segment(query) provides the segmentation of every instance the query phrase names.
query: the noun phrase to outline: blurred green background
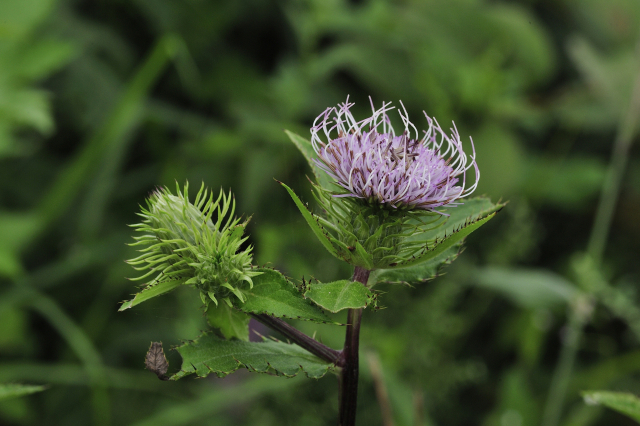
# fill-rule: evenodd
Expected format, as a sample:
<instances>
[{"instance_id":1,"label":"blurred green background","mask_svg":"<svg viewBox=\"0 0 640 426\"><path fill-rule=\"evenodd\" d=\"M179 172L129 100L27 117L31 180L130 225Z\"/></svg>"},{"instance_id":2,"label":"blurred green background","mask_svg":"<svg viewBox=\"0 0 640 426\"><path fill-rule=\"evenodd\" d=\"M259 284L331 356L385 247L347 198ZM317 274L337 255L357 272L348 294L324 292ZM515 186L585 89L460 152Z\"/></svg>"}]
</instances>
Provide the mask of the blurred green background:
<instances>
[{"instance_id":1,"label":"blurred green background","mask_svg":"<svg viewBox=\"0 0 640 426\"><path fill-rule=\"evenodd\" d=\"M197 292L185 288L120 314L118 304L135 292L132 269L122 261L136 254L129 246L138 207L154 187L186 181L235 191L239 212L253 218L249 230L257 264L270 264L296 279L312 276L325 280L348 277L351 270L328 255L308 229L287 194L273 179L284 181L310 201L307 166L282 129L308 136L308 129L317 114L350 96L361 119L369 112L368 95L377 103L402 99L419 130L424 124L423 109L446 127L454 119L463 139L473 136L482 177L477 192L510 202L496 218L469 238L465 253L437 280L414 287L382 286L382 311L364 313L358 424L424 426L631 425L631 419L583 403L578 391L602 388L640 393L640 313L637 290L640 279L640 150L633 145L640 93L631 98L640 70L637 45L640 34L640 3L636 0L431 0L281 0L1 0L0 9L0 383L46 384L47 390L27 397L0 400L0 425L333 425L337 416L337 383L332 375L317 381L260 376L241 371L226 378L161 382L142 365L150 341L163 341L166 349L184 339L195 339L206 327ZM335 347L341 346L344 329L305 323L297 325ZM601 224L592 230L604 181L611 182ZM387 389L393 422L382 422L380 389ZM172 370L179 367L180 356L168 350ZM608 166L617 139L617 161Z\"/></svg>"}]
</instances>

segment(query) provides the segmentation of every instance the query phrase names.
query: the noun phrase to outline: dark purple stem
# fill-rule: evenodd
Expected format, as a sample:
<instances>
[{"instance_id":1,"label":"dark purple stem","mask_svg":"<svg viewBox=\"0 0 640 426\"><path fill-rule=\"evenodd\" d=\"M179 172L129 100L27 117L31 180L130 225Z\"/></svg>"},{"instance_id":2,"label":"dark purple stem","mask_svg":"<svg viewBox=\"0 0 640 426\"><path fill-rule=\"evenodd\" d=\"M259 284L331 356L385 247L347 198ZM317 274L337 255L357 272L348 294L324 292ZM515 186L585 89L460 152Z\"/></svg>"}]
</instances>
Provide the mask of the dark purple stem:
<instances>
[{"instance_id":1,"label":"dark purple stem","mask_svg":"<svg viewBox=\"0 0 640 426\"><path fill-rule=\"evenodd\" d=\"M341 352L330 348L298 330L281 319L265 314L250 314L253 318L270 328L280 333L291 341L325 361L335 364L339 361Z\"/></svg>"},{"instance_id":2,"label":"dark purple stem","mask_svg":"<svg viewBox=\"0 0 640 426\"><path fill-rule=\"evenodd\" d=\"M362 309L349 309L348 311L346 335L344 348L338 361L337 365L342 368L340 375L339 386L339 398L340 402L339 411L339 426L355 426L357 400L359 365L359 336L362 313ZM369 277L370 271L360 267L356 267L353 276L352 281L361 283L366 286Z\"/></svg>"}]
</instances>

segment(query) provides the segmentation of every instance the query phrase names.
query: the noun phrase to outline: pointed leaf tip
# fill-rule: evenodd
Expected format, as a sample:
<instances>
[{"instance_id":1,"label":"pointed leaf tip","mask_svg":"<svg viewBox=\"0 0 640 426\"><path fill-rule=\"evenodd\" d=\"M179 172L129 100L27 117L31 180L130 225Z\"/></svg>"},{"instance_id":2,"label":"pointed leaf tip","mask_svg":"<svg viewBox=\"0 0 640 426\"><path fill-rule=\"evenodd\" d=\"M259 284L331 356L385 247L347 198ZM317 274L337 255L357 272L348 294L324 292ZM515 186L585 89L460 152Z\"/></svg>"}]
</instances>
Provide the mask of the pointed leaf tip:
<instances>
[{"instance_id":1,"label":"pointed leaf tip","mask_svg":"<svg viewBox=\"0 0 640 426\"><path fill-rule=\"evenodd\" d=\"M123 301L119 309L118 308L118 312L121 312L132 307L132 301L130 300L128 301Z\"/></svg>"},{"instance_id":2,"label":"pointed leaf tip","mask_svg":"<svg viewBox=\"0 0 640 426\"><path fill-rule=\"evenodd\" d=\"M318 222L312 213L304 205L292 189L282 182L281 184L287 191L303 216L305 220L313 232L327 250L334 256L340 259L335 248L327 235L328 233Z\"/></svg>"},{"instance_id":3,"label":"pointed leaf tip","mask_svg":"<svg viewBox=\"0 0 640 426\"><path fill-rule=\"evenodd\" d=\"M286 129L285 132L289 138L303 155L317 180L319 185L327 190L333 186L333 179L326 173L313 161L319 158L318 157L310 141Z\"/></svg>"},{"instance_id":4,"label":"pointed leaf tip","mask_svg":"<svg viewBox=\"0 0 640 426\"><path fill-rule=\"evenodd\" d=\"M172 291L184 283L184 280L180 279L170 280L159 282L153 285L148 286L134 296L134 298L128 301L123 302L118 310L119 312L130 308L148 300L166 293Z\"/></svg>"},{"instance_id":5,"label":"pointed leaf tip","mask_svg":"<svg viewBox=\"0 0 640 426\"><path fill-rule=\"evenodd\" d=\"M586 403L590 405L603 405L627 416L639 422L640 422L640 398L630 393L607 391L589 391L581 393Z\"/></svg>"},{"instance_id":6,"label":"pointed leaf tip","mask_svg":"<svg viewBox=\"0 0 640 426\"><path fill-rule=\"evenodd\" d=\"M14 398L19 397L46 390L48 386L42 385L29 385L13 383L5 383L0 385L0 400Z\"/></svg>"}]
</instances>

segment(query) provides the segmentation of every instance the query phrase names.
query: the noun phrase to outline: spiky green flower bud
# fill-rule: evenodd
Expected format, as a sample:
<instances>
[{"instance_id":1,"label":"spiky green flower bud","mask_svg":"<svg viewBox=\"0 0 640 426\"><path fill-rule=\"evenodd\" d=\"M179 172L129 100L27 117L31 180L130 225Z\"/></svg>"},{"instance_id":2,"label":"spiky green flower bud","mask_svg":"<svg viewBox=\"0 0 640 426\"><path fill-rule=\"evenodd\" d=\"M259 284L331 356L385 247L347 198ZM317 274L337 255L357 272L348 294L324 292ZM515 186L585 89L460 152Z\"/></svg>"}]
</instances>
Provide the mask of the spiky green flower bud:
<instances>
[{"instance_id":1,"label":"spiky green flower bud","mask_svg":"<svg viewBox=\"0 0 640 426\"><path fill-rule=\"evenodd\" d=\"M145 235L134 237L134 246L147 246L139 251L144 254L127 262L138 270L149 270L146 274L135 279L140 280L156 275L136 298L146 291L150 293L157 287L172 289L180 285L191 285L198 288L203 302L208 309L210 300L217 304L219 298L231 306L230 297L234 296L243 303L245 299L242 289L253 287L252 278L260 273L252 270L252 246L240 251L241 245L248 239L242 235L249 220L242 221L234 217L235 200L231 193L226 194L221 190L219 196L214 200L213 193L202 186L193 204L188 200L188 182L181 193L179 186L174 195L164 187L156 191L147 199L147 209L143 208L139 215L145 219L140 223L132 226ZM157 290L158 295L165 291Z\"/></svg>"}]
</instances>

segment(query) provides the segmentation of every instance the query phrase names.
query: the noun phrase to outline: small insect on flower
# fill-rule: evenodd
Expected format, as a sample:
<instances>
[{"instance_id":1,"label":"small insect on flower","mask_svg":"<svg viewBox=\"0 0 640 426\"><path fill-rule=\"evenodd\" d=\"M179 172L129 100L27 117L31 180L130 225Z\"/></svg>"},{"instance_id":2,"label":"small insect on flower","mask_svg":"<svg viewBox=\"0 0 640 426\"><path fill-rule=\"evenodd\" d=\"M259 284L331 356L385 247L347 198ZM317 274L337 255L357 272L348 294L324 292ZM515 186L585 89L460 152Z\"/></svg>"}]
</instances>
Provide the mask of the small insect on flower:
<instances>
[{"instance_id":1,"label":"small insect on flower","mask_svg":"<svg viewBox=\"0 0 640 426\"><path fill-rule=\"evenodd\" d=\"M475 155L475 149L471 140L472 155L467 156L463 149L458 132L454 123L449 136L443 131L436 120L425 113L428 127L421 139L416 128L409 120L407 112L402 103L402 111L398 111L404 125L404 131L397 136L386 112L394 109L390 103L385 103L376 111L371 100L373 115L357 122L349 110L355 104L346 102L335 107L327 108L316 120L311 130L311 142L319 158L315 163L330 175L342 190L333 197L353 197L366 200L369 204L376 204L397 209L418 209L440 213L436 209L444 205L455 206L457 200L470 194L476 189L480 177ZM467 187L466 172L473 168L475 175L474 183Z\"/></svg>"}]
</instances>

